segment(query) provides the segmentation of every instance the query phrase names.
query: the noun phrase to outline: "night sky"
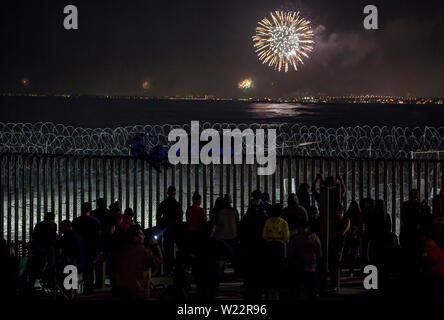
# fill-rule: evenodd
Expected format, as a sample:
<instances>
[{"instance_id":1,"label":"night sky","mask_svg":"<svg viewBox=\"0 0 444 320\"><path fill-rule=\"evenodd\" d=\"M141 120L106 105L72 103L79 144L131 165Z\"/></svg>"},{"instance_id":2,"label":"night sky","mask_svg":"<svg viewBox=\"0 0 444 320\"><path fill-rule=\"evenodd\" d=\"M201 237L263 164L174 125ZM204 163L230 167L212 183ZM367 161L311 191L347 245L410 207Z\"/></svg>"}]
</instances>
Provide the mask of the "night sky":
<instances>
[{"instance_id":1,"label":"night sky","mask_svg":"<svg viewBox=\"0 0 444 320\"><path fill-rule=\"evenodd\" d=\"M151 1L147 0L115 1L63 1L8 1L1 4L0 92L69 93L111 95L199 95L206 94L228 97L243 94L237 87L237 82L246 77L252 77L256 86L247 94L253 96L291 96L303 93L340 95L347 94L365 94L431 96L444 96L444 30L443 1L367 0L297 0L293 1L247 0L225 1L213 0ZM257 59L251 40L258 21L277 9L300 10L303 16L312 21L316 42L315 49L300 71L278 72L263 64ZM363 28L363 9L368 3L378 6L380 31L368 31ZM63 27L63 7L70 4L76 5L79 11L79 29L67 31ZM143 90L142 84L146 80L152 84L148 90ZM22 79L29 79L29 84L23 87Z\"/></svg>"}]
</instances>

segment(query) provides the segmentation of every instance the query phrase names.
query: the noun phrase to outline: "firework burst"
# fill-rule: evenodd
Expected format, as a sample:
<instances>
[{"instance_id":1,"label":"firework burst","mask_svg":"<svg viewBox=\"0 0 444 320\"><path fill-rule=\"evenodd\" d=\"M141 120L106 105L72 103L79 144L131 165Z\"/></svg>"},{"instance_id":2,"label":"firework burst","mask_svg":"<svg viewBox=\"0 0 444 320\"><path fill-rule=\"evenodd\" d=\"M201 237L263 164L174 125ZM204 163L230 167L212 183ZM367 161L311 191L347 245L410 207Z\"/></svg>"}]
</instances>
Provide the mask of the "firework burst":
<instances>
[{"instance_id":1,"label":"firework burst","mask_svg":"<svg viewBox=\"0 0 444 320\"><path fill-rule=\"evenodd\" d=\"M308 53L313 50L313 32L310 26L310 21L306 20L300 16L299 12L292 12L276 11L271 14L271 19L265 18L259 22L256 29L256 33L253 37L254 46L258 55L260 61L274 67L275 70L281 71L283 69L286 73L291 65L296 71L299 64L303 64L303 58L308 58Z\"/></svg>"},{"instance_id":2,"label":"firework burst","mask_svg":"<svg viewBox=\"0 0 444 320\"><path fill-rule=\"evenodd\" d=\"M243 89L244 90L249 89L253 87L253 82L251 78L247 78L239 82L238 83L238 87L239 89Z\"/></svg>"}]
</instances>

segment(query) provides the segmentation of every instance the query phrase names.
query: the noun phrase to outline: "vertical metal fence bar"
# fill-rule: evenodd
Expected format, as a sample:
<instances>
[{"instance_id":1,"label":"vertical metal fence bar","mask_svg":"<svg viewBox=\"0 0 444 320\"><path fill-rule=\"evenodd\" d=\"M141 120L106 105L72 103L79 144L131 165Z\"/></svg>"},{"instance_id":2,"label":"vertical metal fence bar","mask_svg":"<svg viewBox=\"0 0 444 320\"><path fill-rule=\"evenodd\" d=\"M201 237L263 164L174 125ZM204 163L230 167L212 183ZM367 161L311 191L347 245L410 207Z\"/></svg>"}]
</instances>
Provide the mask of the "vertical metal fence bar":
<instances>
[{"instance_id":1,"label":"vertical metal fence bar","mask_svg":"<svg viewBox=\"0 0 444 320\"><path fill-rule=\"evenodd\" d=\"M133 208L134 216L137 221L140 221L139 217L138 206L138 186L137 181L138 165L138 159L134 158L133 159L133 205L132 203Z\"/></svg>"},{"instance_id":2,"label":"vertical metal fence bar","mask_svg":"<svg viewBox=\"0 0 444 320\"><path fill-rule=\"evenodd\" d=\"M186 167L187 171L187 177L186 175L187 185L186 191L187 193L186 202L184 205L186 208L191 201L191 168L191 164L188 163Z\"/></svg>"},{"instance_id":3,"label":"vertical metal fence bar","mask_svg":"<svg viewBox=\"0 0 444 320\"><path fill-rule=\"evenodd\" d=\"M26 199L26 167L27 157L21 157L22 161L22 174L21 178L22 194L21 193L22 199L22 227L21 225L22 232L21 239L24 244L26 241L26 232L27 220Z\"/></svg>"},{"instance_id":4,"label":"vertical metal fence bar","mask_svg":"<svg viewBox=\"0 0 444 320\"><path fill-rule=\"evenodd\" d=\"M312 181L308 182L306 179L305 181L311 185L314 181L316 176L316 162L315 158L312 158L311 161L311 173ZM312 196L312 206L315 206L316 202L314 196ZM312 184L312 190L314 190L314 186Z\"/></svg>"},{"instance_id":5,"label":"vertical metal fence bar","mask_svg":"<svg viewBox=\"0 0 444 320\"><path fill-rule=\"evenodd\" d=\"M247 164L248 174L248 192L247 196L248 202L249 204L249 200L251 196L252 190L252 166L250 163L248 166Z\"/></svg>"},{"instance_id":6,"label":"vertical metal fence bar","mask_svg":"<svg viewBox=\"0 0 444 320\"><path fill-rule=\"evenodd\" d=\"M126 208L130 207L130 160L128 157L125 162L125 206L121 206L123 207L120 209L124 210Z\"/></svg>"},{"instance_id":7,"label":"vertical metal fence bar","mask_svg":"<svg viewBox=\"0 0 444 320\"><path fill-rule=\"evenodd\" d=\"M236 164L233 164L233 177L232 181L233 193L232 191L233 206L236 210L237 207L237 178L236 174L237 174L236 170L237 166Z\"/></svg>"},{"instance_id":8,"label":"vertical metal fence bar","mask_svg":"<svg viewBox=\"0 0 444 320\"><path fill-rule=\"evenodd\" d=\"M402 203L404 202L404 166L404 162L401 160L399 163L399 176L400 194L400 204L402 207Z\"/></svg>"},{"instance_id":9,"label":"vertical metal fence bar","mask_svg":"<svg viewBox=\"0 0 444 320\"><path fill-rule=\"evenodd\" d=\"M4 187L3 189L4 182L3 184L4 176L3 163L4 157L1 153L0 155L0 234L2 239L5 238L4 235L4 220L5 222L4 215Z\"/></svg>"},{"instance_id":10,"label":"vertical metal fence bar","mask_svg":"<svg viewBox=\"0 0 444 320\"><path fill-rule=\"evenodd\" d=\"M228 194L230 194L231 181L230 180L230 171L231 166L230 165L226 165L225 167L226 181L225 185L226 191L225 193Z\"/></svg>"},{"instance_id":11,"label":"vertical metal fence bar","mask_svg":"<svg viewBox=\"0 0 444 320\"><path fill-rule=\"evenodd\" d=\"M279 172L280 171L280 202L283 206L284 204L284 160L282 157L280 160Z\"/></svg>"},{"instance_id":12,"label":"vertical metal fence bar","mask_svg":"<svg viewBox=\"0 0 444 320\"><path fill-rule=\"evenodd\" d=\"M70 182L71 178L70 173L70 164L71 162L69 157L66 157L65 160L65 208L65 218L70 221Z\"/></svg>"},{"instance_id":13,"label":"vertical metal fence bar","mask_svg":"<svg viewBox=\"0 0 444 320\"><path fill-rule=\"evenodd\" d=\"M29 239L31 239L32 233L34 226L34 202L35 186L36 180L34 177L38 176L39 172L38 170L34 170L34 161L35 157L33 156L32 156L30 161L29 174ZM3 225L3 218L2 220L2 227ZM3 205L3 201L1 201L2 203L2 207ZM37 161L39 160L37 157ZM3 231L2 234L3 236Z\"/></svg>"},{"instance_id":14,"label":"vertical metal fence bar","mask_svg":"<svg viewBox=\"0 0 444 320\"><path fill-rule=\"evenodd\" d=\"M393 159L392 164L392 218L391 216L392 224L392 232L396 233L396 163Z\"/></svg>"},{"instance_id":15,"label":"vertical metal fence bar","mask_svg":"<svg viewBox=\"0 0 444 320\"><path fill-rule=\"evenodd\" d=\"M48 213L48 200L47 179L48 178L47 171L47 157L44 156L42 160L43 170L42 174L43 178L43 200L44 204L43 209L43 213L42 217L47 211Z\"/></svg>"},{"instance_id":16,"label":"vertical metal fence bar","mask_svg":"<svg viewBox=\"0 0 444 320\"><path fill-rule=\"evenodd\" d=\"M371 189L371 176L372 170L371 161L369 158L366 162L367 166L367 196L368 198L372 198Z\"/></svg>"},{"instance_id":17,"label":"vertical metal fence bar","mask_svg":"<svg viewBox=\"0 0 444 320\"><path fill-rule=\"evenodd\" d=\"M55 183L56 179L55 174L55 157L51 156L50 161L50 176L49 174L50 182L50 192L51 212L56 213L55 200Z\"/></svg>"},{"instance_id":18,"label":"vertical metal fence bar","mask_svg":"<svg viewBox=\"0 0 444 320\"><path fill-rule=\"evenodd\" d=\"M245 190L245 182L244 167L244 163L241 163L240 166L240 182L241 192L240 199L241 211L241 215L242 217L245 213L245 194L244 196ZM275 198L275 192L273 188L273 196L274 194L273 198Z\"/></svg>"},{"instance_id":19,"label":"vertical metal fence bar","mask_svg":"<svg viewBox=\"0 0 444 320\"><path fill-rule=\"evenodd\" d=\"M380 164L378 160L375 160L374 166L375 168L375 177L374 181L375 185L375 198L376 200L380 199L379 186L379 164Z\"/></svg>"},{"instance_id":20,"label":"vertical metal fence bar","mask_svg":"<svg viewBox=\"0 0 444 320\"><path fill-rule=\"evenodd\" d=\"M207 178L206 165L203 165L202 171L203 179L202 184L203 182L203 195L202 193L203 201L203 207L206 211L207 209L207 186Z\"/></svg>"},{"instance_id":21,"label":"vertical metal fence bar","mask_svg":"<svg viewBox=\"0 0 444 320\"><path fill-rule=\"evenodd\" d=\"M433 197L435 197L439 194L437 192L438 186L438 170L437 161L434 161L433 164Z\"/></svg>"},{"instance_id":22,"label":"vertical metal fence bar","mask_svg":"<svg viewBox=\"0 0 444 320\"><path fill-rule=\"evenodd\" d=\"M145 198L146 200L145 183L145 165L146 161L142 159L141 164L141 212L140 210L141 216L141 222L142 228L146 228L145 221L146 211Z\"/></svg>"},{"instance_id":23,"label":"vertical metal fence bar","mask_svg":"<svg viewBox=\"0 0 444 320\"><path fill-rule=\"evenodd\" d=\"M58 223L60 223L63 219L63 203L62 184L62 166L61 162L62 160L59 156L57 159L57 178L58 198Z\"/></svg>"},{"instance_id":24,"label":"vertical metal fence bar","mask_svg":"<svg viewBox=\"0 0 444 320\"><path fill-rule=\"evenodd\" d=\"M164 170L163 173L164 173L163 176L163 194L165 200L167 193L168 183L167 170Z\"/></svg>"},{"instance_id":25,"label":"vertical metal fence bar","mask_svg":"<svg viewBox=\"0 0 444 320\"><path fill-rule=\"evenodd\" d=\"M223 168L223 163L221 160L219 167L219 196L222 197L223 195L223 185L224 181Z\"/></svg>"},{"instance_id":26,"label":"vertical metal fence bar","mask_svg":"<svg viewBox=\"0 0 444 320\"><path fill-rule=\"evenodd\" d=\"M157 209L161 201L160 196L160 174L159 170L156 170L156 211L157 213ZM156 223L157 225L157 220ZM154 217L154 214L153 215Z\"/></svg>"},{"instance_id":27,"label":"vertical metal fence bar","mask_svg":"<svg viewBox=\"0 0 444 320\"><path fill-rule=\"evenodd\" d=\"M352 197L352 201L356 201L356 162L353 158L352 161L352 183L352 191L351 195Z\"/></svg>"},{"instance_id":28,"label":"vertical metal fence bar","mask_svg":"<svg viewBox=\"0 0 444 320\"><path fill-rule=\"evenodd\" d=\"M115 159L113 158L110 159L111 164L110 173L110 196L111 198L109 202L111 203L114 202L115 198L116 198L115 193Z\"/></svg>"},{"instance_id":29,"label":"vertical metal fence bar","mask_svg":"<svg viewBox=\"0 0 444 320\"><path fill-rule=\"evenodd\" d=\"M425 168L424 181L424 199L426 202L426 204L429 204L429 162L427 159L424 164Z\"/></svg>"},{"instance_id":30,"label":"vertical metal fence bar","mask_svg":"<svg viewBox=\"0 0 444 320\"><path fill-rule=\"evenodd\" d=\"M272 203L275 204L276 202L276 182L277 168L276 170L272 176Z\"/></svg>"},{"instance_id":31,"label":"vertical metal fence bar","mask_svg":"<svg viewBox=\"0 0 444 320\"><path fill-rule=\"evenodd\" d=\"M383 193L384 201L387 206L388 202L388 167L388 163L385 159L383 163L384 164L383 179Z\"/></svg>"},{"instance_id":32,"label":"vertical metal fence bar","mask_svg":"<svg viewBox=\"0 0 444 320\"><path fill-rule=\"evenodd\" d=\"M121 207L123 207L123 192L122 173L122 163L123 159L119 158L118 161L118 200L120 204Z\"/></svg>"},{"instance_id":33,"label":"vertical metal fence bar","mask_svg":"<svg viewBox=\"0 0 444 320\"><path fill-rule=\"evenodd\" d=\"M347 209L348 207L348 199L349 201L348 192L349 187L348 178L349 178L348 171L348 160L345 159L341 162L343 162L343 174L338 173L343 177L345 185L346 190L344 200L344 208Z\"/></svg>"},{"instance_id":34,"label":"vertical metal fence bar","mask_svg":"<svg viewBox=\"0 0 444 320\"><path fill-rule=\"evenodd\" d=\"M421 197L421 164L419 160L415 162L416 166L416 188L418 192L418 199L422 198Z\"/></svg>"},{"instance_id":35,"label":"vertical metal fence bar","mask_svg":"<svg viewBox=\"0 0 444 320\"><path fill-rule=\"evenodd\" d=\"M175 186L177 189L176 182L176 166L172 166L171 169L171 185Z\"/></svg>"},{"instance_id":36,"label":"vertical metal fence bar","mask_svg":"<svg viewBox=\"0 0 444 320\"><path fill-rule=\"evenodd\" d=\"M77 181L78 177L77 172L77 158L74 158L73 165L73 175L74 173L73 180L73 218L76 218L77 216L77 185L78 185Z\"/></svg>"},{"instance_id":37,"label":"vertical metal fence bar","mask_svg":"<svg viewBox=\"0 0 444 320\"><path fill-rule=\"evenodd\" d=\"M269 193L270 193L269 186L269 175L265 175L264 178L264 190Z\"/></svg>"},{"instance_id":38,"label":"vertical metal fence bar","mask_svg":"<svg viewBox=\"0 0 444 320\"><path fill-rule=\"evenodd\" d=\"M287 191L288 189L288 194L293 193L292 186L292 164L291 157L290 157L286 160L288 161L287 166L288 166L287 168L288 184Z\"/></svg>"},{"instance_id":39,"label":"vertical metal fence bar","mask_svg":"<svg viewBox=\"0 0 444 320\"><path fill-rule=\"evenodd\" d=\"M179 194L179 201L182 206L183 204L183 165L180 163L178 164L179 168L179 188L178 186Z\"/></svg>"},{"instance_id":40,"label":"vertical metal fence bar","mask_svg":"<svg viewBox=\"0 0 444 320\"><path fill-rule=\"evenodd\" d=\"M102 163L102 171L103 189L103 198L105 203L107 204L108 202L108 159L106 158L102 158L101 165Z\"/></svg>"},{"instance_id":41,"label":"vertical metal fence bar","mask_svg":"<svg viewBox=\"0 0 444 320\"><path fill-rule=\"evenodd\" d=\"M96 189L95 196L95 200L98 201L96 200L100 198L100 171L99 158L95 158L95 177L96 175L95 184L95 191Z\"/></svg>"},{"instance_id":42,"label":"vertical metal fence bar","mask_svg":"<svg viewBox=\"0 0 444 320\"><path fill-rule=\"evenodd\" d=\"M295 157L294 161L295 165L295 192L297 193L300 183L299 177L300 175L300 161L299 157Z\"/></svg>"},{"instance_id":43,"label":"vertical metal fence bar","mask_svg":"<svg viewBox=\"0 0 444 320\"><path fill-rule=\"evenodd\" d=\"M153 185L154 187L153 180L152 167L153 166L149 165L149 169L148 174L149 174L148 178L149 194L149 207L148 226L151 228L153 225Z\"/></svg>"},{"instance_id":44,"label":"vertical metal fence bar","mask_svg":"<svg viewBox=\"0 0 444 320\"><path fill-rule=\"evenodd\" d=\"M90 157L87 158L88 166L88 202L92 203L92 158Z\"/></svg>"},{"instance_id":45,"label":"vertical metal fence bar","mask_svg":"<svg viewBox=\"0 0 444 320\"><path fill-rule=\"evenodd\" d=\"M11 188L11 169L10 167L11 163L10 158L11 160L12 156L7 156L6 171L7 169L7 222L7 242L10 243L12 239L11 237L12 225L12 209Z\"/></svg>"},{"instance_id":46,"label":"vertical metal fence bar","mask_svg":"<svg viewBox=\"0 0 444 320\"><path fill-rule=\"evenodd\" d=\"M444 189L444 161L441 161L441 189Z\"/></svg>"},{"instance_id":47,"label":"vertical metal fence bar","mask_svg":"<svg viewBox=\"0 0 444 320\"><path fill-rule=\"evenodd\" d=\"M210 203L209 207L211 208L214 204L214 165L215 164L211 163L210 168Z\"/></svg>"},{"instance_id":48,"label":"vertical metal fence bar","mask_svg":"<svg viewBox=\"0 0 444 320\"><path fill-rule=\"evenodd\" d=\"M359 178L359 201L363 201L362 200L364 197L364 183L363 179L364 175L363 170L363 160L361 159L359 159L359 172L358 170Z\"/></svg>"},{"instance_id":49,"label":"vertical metal fence bar","mask_svg":"<svg viewBox=\"0 0 444 320\"><path fill-rule=\"evenodd\" d=\"M80 160L80 204L84 203L85 201L85 159L82 157Z\"/></svg>"},{"instance_id":50,"label":"vertical metal fence bar","mask_svg":"<svg viewBox=\"0 0 444 320\"><path fill-rule=\"evenodd\" d=\"M41 181L40 177L41 173L41 159L42 158L38 157L36 159L36 178L37 198L37 214L36 219L37 217L36 223L40 222L41 212L41 187L40 185Z\"/></svg>"},{"instance_id":51,"label":"vertical metal fence bar","mask_svg":"<svg viewBox=\"0 0 444 320\"><path fill-rule=\"evenodd\" d=\"M14 241L17 245L19 238L19 187L19 176L18 178L19 172L19 157L15 157L14 178L14 199L15 203L14 222Z\"/></svg>"}]
</instances>

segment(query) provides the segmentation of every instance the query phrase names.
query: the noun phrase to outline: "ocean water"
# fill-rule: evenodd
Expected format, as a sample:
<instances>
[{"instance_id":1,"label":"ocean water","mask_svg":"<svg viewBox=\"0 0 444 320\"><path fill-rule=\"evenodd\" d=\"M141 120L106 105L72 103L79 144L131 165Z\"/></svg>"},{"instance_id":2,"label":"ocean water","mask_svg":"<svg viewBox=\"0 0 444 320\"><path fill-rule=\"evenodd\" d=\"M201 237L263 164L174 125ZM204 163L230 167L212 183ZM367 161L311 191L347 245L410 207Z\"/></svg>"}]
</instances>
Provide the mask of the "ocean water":
<instances>
[{"instance_id":1,"label":"ocean water","mask_svg":"<svg viewBox=\"0 0 444 320\"><path fill-rule=\"evenodd\" d=\"M332 128L362 126L415 127L423 127L427 126L436 127L444 126L444 105L409 105L363 104L310 105L283 103L258 103L234 101L208 101L162 100L112 99L85 97L73 98L51 97L11 97L1 96L0 101L0 122L50 122L67 125L96 128L106 127L111 128L140 124L183 124L195 120L203 122L220 123L295 123Z\"/></svg>"}]
</instances>

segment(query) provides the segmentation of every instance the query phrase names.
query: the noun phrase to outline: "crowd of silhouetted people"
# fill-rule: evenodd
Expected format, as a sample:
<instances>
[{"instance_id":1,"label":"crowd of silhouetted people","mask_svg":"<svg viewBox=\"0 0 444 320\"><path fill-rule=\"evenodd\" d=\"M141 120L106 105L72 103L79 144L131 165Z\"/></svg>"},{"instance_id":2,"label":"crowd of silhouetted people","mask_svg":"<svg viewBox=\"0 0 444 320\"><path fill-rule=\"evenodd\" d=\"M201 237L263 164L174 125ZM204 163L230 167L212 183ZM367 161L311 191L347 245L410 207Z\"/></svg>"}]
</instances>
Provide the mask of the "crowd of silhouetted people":
<instances>
[{"instance_id":1,"label":"crowd of silhouetted people","mask_svg":"<svg viewBox=\"0 0 444 320\"><path fill-rule=\"evenodd\" d=\"M383 200L363 199L359 202L353 201L344 209L345 184L340 177L323 179L319 174L311 186L303 182L295 193L289 194L285 207L282 203L272 204L269 193L256 190L252 192L246 213L241 217L232 204L231 195L219 196L208 214L202 206L202 196L196 191L192 197L192 204L183 213L182 204L177 201L175 186L169 186L165 200L160 203L156 211L156 227L143 229L137 221L131 208L122 211L118 201L108 207L103 199L98 199L94 211L90 203L82 203L80 216L73 219L61 221L57 227L54 213L48 211L41 222L37 223L27 248L28 256L26 266L21 268L11 246L2 241L2 261L0 273L4 279L5 289L11 292L20 288L26 294L33 294L37 280L45 288L63 291L63 266L74 265L82 276L82 294L87 295L106 286L105 278L112 288L112 296L117 299L150 299L153 274L171 277L174 283L164 291L160 298L182 301L192 298L201 301L215 300L219 293L219 285L230 267L236 277L244 280L244 298L248 300L309 300L337 291L341 278L362 275L362 267L371 264L378 268L380 290L386 293L403 294L412 293L443 298L444 271L444 256L432 232L434 221L430 207L424 202L419 202L417 190L410 190L408 201L402 203L400 221L400 240L392 230L392 222ZM323 188L330 195L327 210L328 220L321 219L320 211ZM328 259L324 258L325 251L320 240L324 235L328 240ZM328 232L325 231L322 221L328 221Z\"/></svg>"}]
</instances>

